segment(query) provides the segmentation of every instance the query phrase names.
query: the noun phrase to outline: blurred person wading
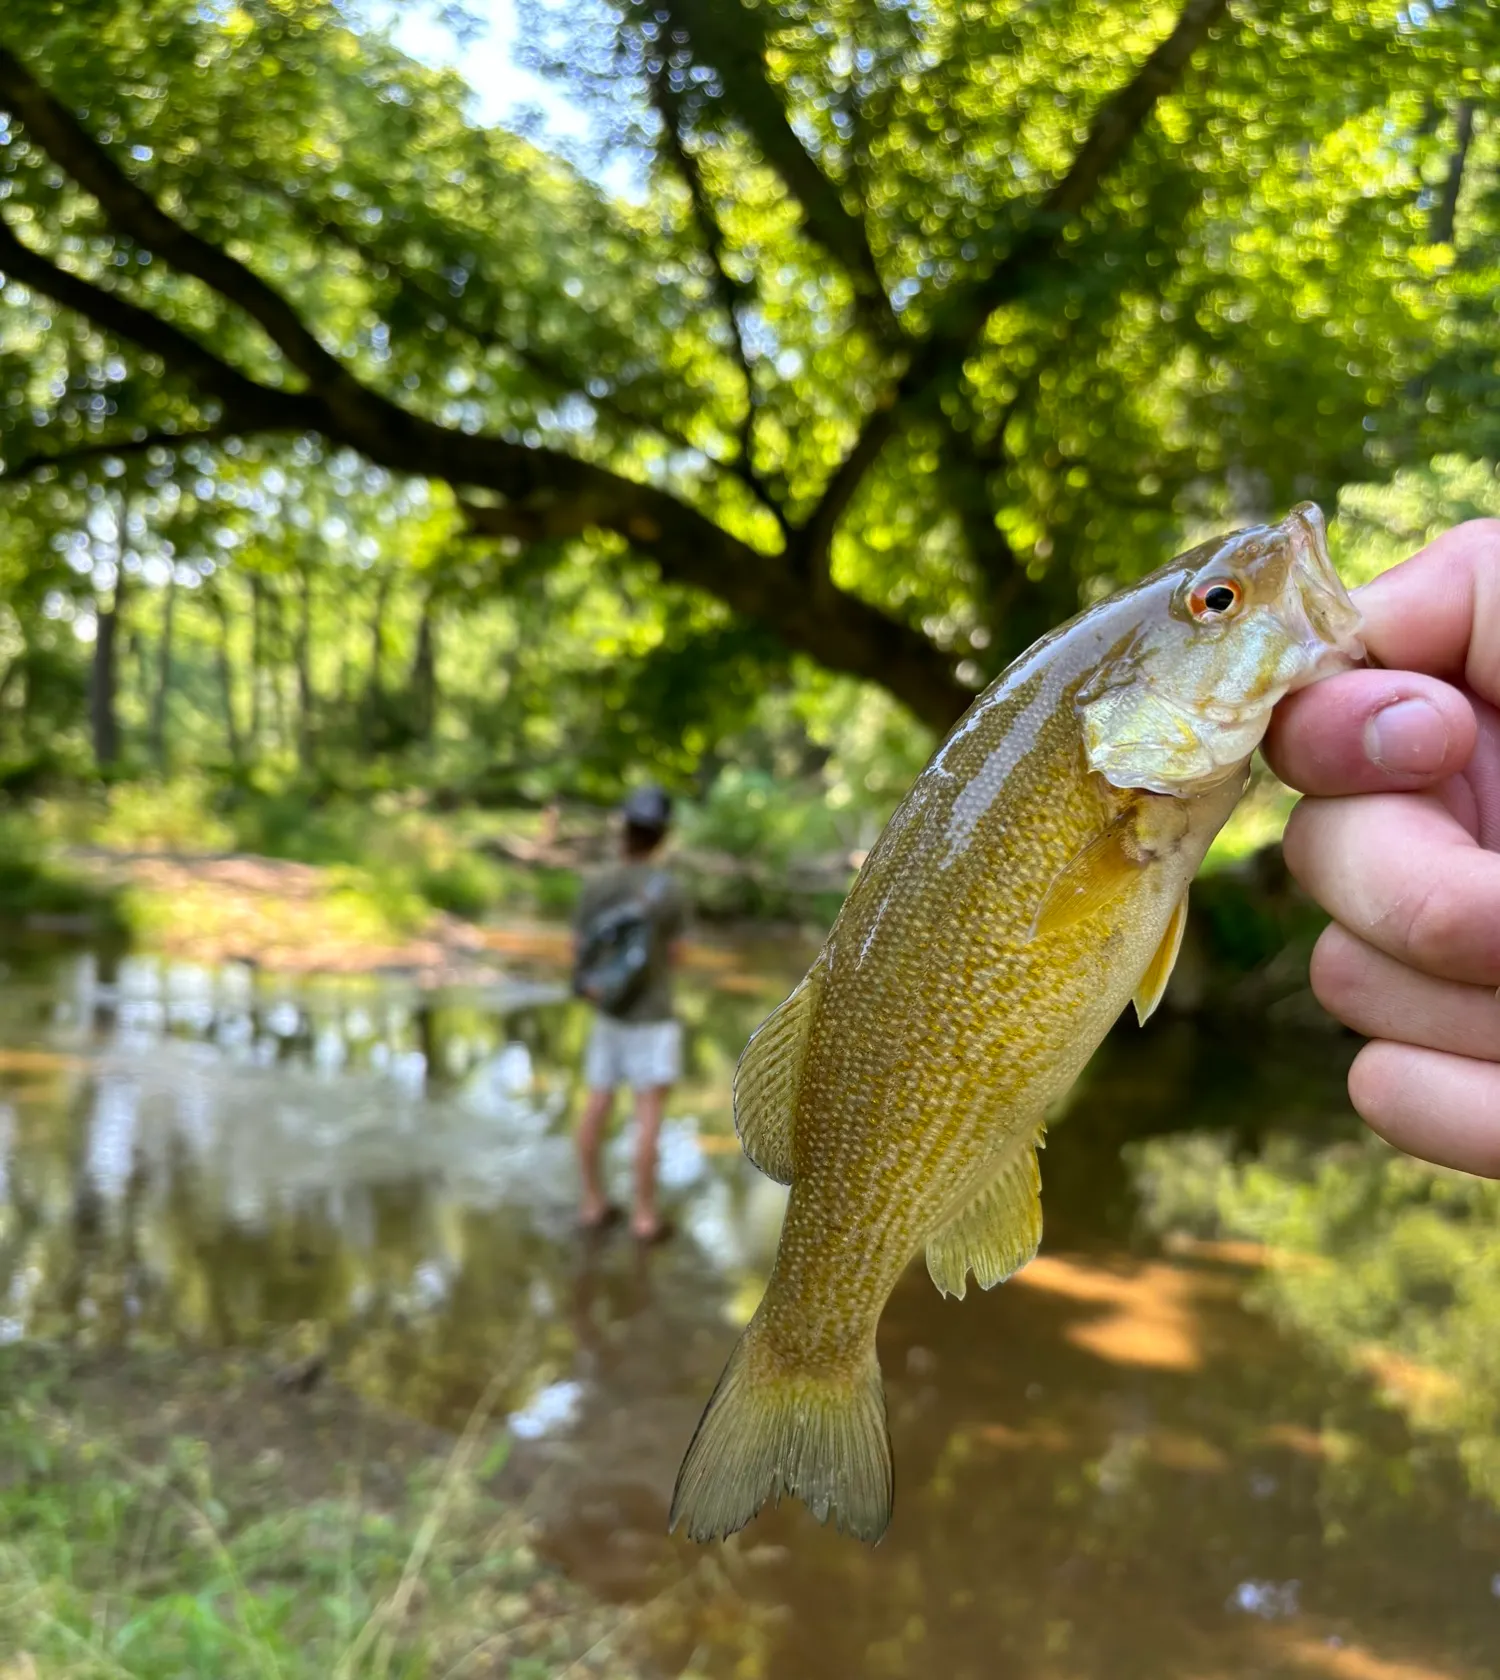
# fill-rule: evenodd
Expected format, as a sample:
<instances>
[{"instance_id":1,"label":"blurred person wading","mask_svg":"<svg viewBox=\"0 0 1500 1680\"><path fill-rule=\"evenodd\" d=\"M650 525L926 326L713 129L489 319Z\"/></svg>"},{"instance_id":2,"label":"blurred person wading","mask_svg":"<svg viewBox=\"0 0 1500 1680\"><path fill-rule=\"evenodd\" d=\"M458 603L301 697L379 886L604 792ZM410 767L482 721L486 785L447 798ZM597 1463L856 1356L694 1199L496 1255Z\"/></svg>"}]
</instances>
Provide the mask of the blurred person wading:
<instances>
[{"instance_id":1,"label":"blurred person wading","mask_svg":"<svg viewBox=\"0 0 1500 1680\"><path fill-rule=\"evenodd\" d=\"M588 1094L577 1137L582 1186L579 1220L585 1230L602 1230L621 1216L608 1201L600 1175L602 1144L618 1086L627 1085L635 1095L636 1137L632 1234L642 1242L657 1241L668 1233L656 1207L657 1141L666 1098L682 1067L682 1031L673 1011L672 977L686 918L686 895L658 856L670 824L671 802L663 789L649 784L634 791L622 806L621 860L586 883L575 920L574 991L594 1005L595 1020L585 1053L584 1074Z\"/></svg>"}]
</instances>

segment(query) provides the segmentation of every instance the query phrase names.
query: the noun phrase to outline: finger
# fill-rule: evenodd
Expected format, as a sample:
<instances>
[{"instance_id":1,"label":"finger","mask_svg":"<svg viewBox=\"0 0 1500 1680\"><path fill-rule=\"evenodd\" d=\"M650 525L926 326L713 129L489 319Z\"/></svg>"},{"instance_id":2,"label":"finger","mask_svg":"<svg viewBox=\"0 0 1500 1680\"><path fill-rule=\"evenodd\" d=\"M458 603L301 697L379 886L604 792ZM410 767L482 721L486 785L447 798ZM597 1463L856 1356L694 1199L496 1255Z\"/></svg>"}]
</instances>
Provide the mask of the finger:
<instances>
[{"instance_id":1,"label":"finger","mask_svg":"<svg viewBox=\"0 0 1500 1680\"><path fill-rule=\"evenodd\" d=\"M1318 682L1277 706L1264 746L1266 758L1279 777L1303 792L1322 796L1417 789L1460 772L1470 759L1477 735L1473 709L1466 697L1443 681L1405 671L1356 670Z\"/></svg>"},{"instance_id":2,"label":"finger","mask_svg":"<svg viewBox=\"0 0 1500 1680\"><path fill-rule=\"evenodd\" d=\"M1353 1106L1372 1128L1395 1147L1419 1158L1490 1178L1500 1177L1500 1067L1438 1051L1379 1041L1363 1047L1351 1068L1348 1081Z\"/></svg>"},{"instance_id":3,"label":"finger","mask_svg":"<svg viewBox=\"0 0 1500 1680\"><path fill-rule=\"evenodd\" d=\"M1298 882L1339 922L1358 937L1402 962L1442 978L1493 987L1500 983L1500 854L1481 849L1433 792L1302 800L1289 821L1284 839L1285 861Z\"/></svg>"},{"instance_id":4,"label":"finger","mask_svg":"<svg viewBox=\"0 0 1500 1680\"><path fill-rule=\"evenodd\" d=\"M1416 555L1354 593L1365 622L1362 633L1369 653L1385 667L1419 671L1463 683L1491 702L1500 703L1500 520L1475 520L1449 530Z\"/></svg>"},{"instance_id":5,"label":"finger","mask_svg":"<svg viewBox=\"0 0 1500 1680\"><path fill-rule=\"evenodd\" d=\"M1314 950L1311 966L1312 988L1320 1003L1341 1022L1369 1038L1389 1040L1500 1063L1500 1000L1488 986L1469 986L1423 974L1357 938L1336 923L1325 930Z\"/></svg>"}]
</instances>

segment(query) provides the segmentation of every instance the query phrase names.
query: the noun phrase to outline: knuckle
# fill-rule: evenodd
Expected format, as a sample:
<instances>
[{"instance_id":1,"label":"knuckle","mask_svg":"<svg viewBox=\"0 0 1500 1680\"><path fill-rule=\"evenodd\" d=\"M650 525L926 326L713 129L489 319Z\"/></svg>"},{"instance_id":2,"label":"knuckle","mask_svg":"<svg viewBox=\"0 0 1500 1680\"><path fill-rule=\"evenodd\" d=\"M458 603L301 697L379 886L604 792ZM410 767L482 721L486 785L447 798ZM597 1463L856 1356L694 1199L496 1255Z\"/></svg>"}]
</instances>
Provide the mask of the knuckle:
<instances>
[{"instance_id":1,"label":"knuckle","mask_svg":"<svg viewBox=\"0 0 1500 1680\"><path fill-rule=\"evenodd\" d=\"M1499 978L1500 952L1486 949L1485 930L1487 921L1460 880L1446 876L1425 881L1394 904L1388 918L1399 944L1415 965L1432 973L1453 974L1457 971L1475 979Z\"/></svg>"},{"instance_id":2,"label":"knuckle","mask_svg":"<svg viewBox=\"0 0 1500 1680\"><path fill-rule=\"evenodd\" d=\"M1388 917L1401 944L1419 966L1426 968L1443 965L1451 957L1456 927L1456 899L1442 881L1430 880L1403 896L1393 905Z\"/></svg>"}]
</instances>

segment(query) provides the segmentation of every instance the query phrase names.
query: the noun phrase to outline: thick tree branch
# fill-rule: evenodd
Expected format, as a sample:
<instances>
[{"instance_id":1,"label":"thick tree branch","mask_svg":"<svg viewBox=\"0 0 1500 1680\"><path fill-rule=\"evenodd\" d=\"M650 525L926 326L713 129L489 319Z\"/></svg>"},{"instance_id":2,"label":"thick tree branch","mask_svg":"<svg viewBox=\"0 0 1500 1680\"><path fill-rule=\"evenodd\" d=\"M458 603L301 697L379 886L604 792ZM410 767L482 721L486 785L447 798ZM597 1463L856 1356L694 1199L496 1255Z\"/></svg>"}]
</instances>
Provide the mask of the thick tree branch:
<instances>
[{"instance_id":1,"label":"thick tree branch","mask_svg":"<svg viewBox=\"0 0 1500 1680\"><path fill-rule=\"evenodd\" d=\"M188 334L113 292L69 273L22 243L0 217L0 270L154 354L223 404L225 431L314 430L393 471L495 492L508 503L496 520L523 523L529 535L568 534L594 527L615 533L657 562L666 578L703 589L831 668L882 683L934 727L947 727L968 701L947 657L919 632L844 591L808 591L785 556L764 556L667 491L636 483L559 451L456 430L408 412L360 382L327 354L306 357L311 392L273 390L224 363ZM205 261L203 239L190 234L187 250L199 275L223 273L233 289L219 292L229 303L264 302L269 289L222 252ZM127 223L116 222L114 205L101 199L107 217L124 234L165 225L169 240L183 232L135 186L116 198ZM73 173L70 161L98 147L70 118L56 128L68 150L53 159ZM105 186L95 158L79 165ZM42 108L55 116L56 101L43 93ZM301 325L289 340L314 342Z\"/></svg>"},{"instance_id":2,"label":"thick tree branch","mask_svg":"<svg viewBox=\"0 0 1500 1680\"><path fill-rule=\"evenodd\" d=\"M410 429L430 426L369 387L321 345L285 298L241 263L164 212L145 190L127 178L60 100L36 83L16 57L0 44L0 94L59 165L98 200L112 226L196 278L254 319L315 390L320 404L339 439L378 459L382 446Z\"/></svg>"},{"instance_id":3,"label":"thick tree branch","mask_svg":"<svg viewBox=\"0 0 1500 1680\"><path fill-rule=\"evenodd\" d=\"M1468 156L1474 135L1476 107L1474 101L1466 99L1459 102L1456 111L1456 133L1442 192L1432 211L1429 237L1432 244L1454 244L1456 234L1456 215Z\"/></svg>"},{"instance_id":4,"label":"thick tree branch","mask_svg":"<svg viewBox=\"0 0 1500 1680\"><path fill-rule=\"evenodd\" d=\"M195 443L221 442L230 436L244 436L243 432L222 424L198 429L145 431L131 437L89 441L74 447L48 452L38 452L21 458L0 472L0 482L16 482L51 468L60 470L92 460L141 454L159 448L176 451Z\"/></svg>"},{"instance_id":5,"label":"thick tree branch","mask_svg":"<svg viewBox=\"0 0 1500 1680\"><path fill-rule=\"evenodd\" d=\"M1153 50L1131 81L1104 105L1064 178L1054 187L990 273L954 298L940 314L928 338L913 351L901 378L867 420L849 454L831 476L818 507L806 521L801 539L805 569L814 576L824 567L831 537L864 477L893 435L962 369L994 311L1035 284L1042 269L1057 261L1061 232L1091 200L1107 174L1119 163L1160 99L1171 90L1212 28L1227 11L1228 0L1187 0L1171 33Z\"/></svg>"},{"instance_id":6,"label":"thick tree branch","mask_svg":"<svg viewBox=\"0 0 1500 1680\"><path fill-rule=\"evenodd\" d=\"M527 542L573 537L596 525L629 536L637 548L658 564L665 579L706 590L747 618L768 626L792 648L812 654L825 665L885 685L934 728L946 729L973 698L954 677L951 660L914 629L898 623L856 596L830 587L813 591L794 571L786 555L768 556L729 536L702 515L655 489L613 482L607 495L562 499L545 506L495 508L466 504L464 511L475 534L504 536Z\"/></svg>"},{"instance_id":7,"label":"thick tree branch","mask_svg":"<svg viewBox=\"0 0 1500 1680\"><path fill-rule=\"evenodd\" d=\"M19 240L4 216L0 214L0 271L93 321L99 327L131 341L192 382L202 394L217 401L223 407L225 431L321 430L327 425L323 407L313 396L264 386L222 361L190 335L110 290L63 269Z\"/></svg>"},{"instance_id":8,"label":"thick tree branch","mask_svg":"<svg viewBox=\"0 0 1500 1680\"><path fill-rule=\"evenodd\" d=\"M146 191L125 175L105 149L86 131L70 109L34 79L17 56L0 43L0 99L61 168L98 201L113 227L171 263L178 271L197 278L257 322L294 368L320 390L333 411L362 404L366 396L356 379L331 352L325 349L285 298L250 269L167 214Z\"/></svg>"},{"instance_id":9,"label":"thick tree branch","mask_svg":"<svg viewBox=\"0 0 1500 1680\"><path fill-rule=\"evenodd\" d=\"M655 10L668 13L667 33L681 31L692 42L696 57L714 70L730 107L799 206L807 234L840 263L848 275L863 314L885 336L892 336L897 328L862 218L847 207L836 183L826 175L798 137L767 74L755 15L738 4L729 5L723 0L670 0Z\"/></svg>"},{"instance_id":10,"label":"thick tree branch","mask_svg":"<svg viewBox=\"0 0 1500 1680\"><path fill-rule=\"evenodd\" d=\"M731 330L736 362L744 384L746 407L738 438L740 472L759 498L774 513L784 532L787 528L781 502L757 472L754 462L755 426L759 404L759 395L740 313L749 296L750 289L733 277L725 265L725 242L710 195L697 162L684 137L682 103L663 68L648 76L653 103L661 120L669 153L689 192L694 222L710 263L716 297Z\"/></svg>"}]
</instances>

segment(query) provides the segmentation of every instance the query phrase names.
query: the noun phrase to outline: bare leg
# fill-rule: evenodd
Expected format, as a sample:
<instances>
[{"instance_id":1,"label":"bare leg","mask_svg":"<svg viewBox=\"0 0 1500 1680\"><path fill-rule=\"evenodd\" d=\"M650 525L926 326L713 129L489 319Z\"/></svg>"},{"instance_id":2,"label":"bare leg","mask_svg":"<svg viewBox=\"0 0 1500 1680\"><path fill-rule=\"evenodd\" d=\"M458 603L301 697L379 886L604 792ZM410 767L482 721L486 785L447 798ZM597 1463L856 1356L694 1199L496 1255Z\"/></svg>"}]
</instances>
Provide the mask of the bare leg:
<instances>
[{"instance_id":1,"label":"bare leg","mask_svg":"<svg viewBox=\"0 0 1500 1680\"><path fill-rule=\"evenodd\" d=\"M614 1099L614 1089L589 1090L578 1128L576 1142L582 1182L579 1223L587 1228L596 1228L604 1222L608 1212L608 1205L601 1177L600 1168L603 1141Z\"/></svg>"},{"instance_id":2,"label":"bare leg","mask_svg":"<svg viewBox=\"0 0 1500 1680\"><path fill-rule=\"evenodd\" d=\"M632 1219L632 1232L638 1238L649 1241L659 1234L660 1222L656 1207L656 1180L658 1137L669 1086L656 1086L638 1090L635 1096L637 1131L635 1165L635 1204Z\"/></svg>"}]
</instances>

